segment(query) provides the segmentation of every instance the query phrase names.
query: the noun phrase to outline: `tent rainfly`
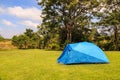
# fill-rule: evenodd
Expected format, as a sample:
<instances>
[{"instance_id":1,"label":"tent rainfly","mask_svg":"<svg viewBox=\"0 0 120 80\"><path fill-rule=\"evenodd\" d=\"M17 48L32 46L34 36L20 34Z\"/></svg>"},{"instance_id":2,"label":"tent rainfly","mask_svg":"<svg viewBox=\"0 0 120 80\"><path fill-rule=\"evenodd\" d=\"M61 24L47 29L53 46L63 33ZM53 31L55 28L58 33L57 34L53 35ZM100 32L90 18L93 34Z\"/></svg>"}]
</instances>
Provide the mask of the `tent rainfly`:
<instances>
[{"instance_id":1,"label":"tent rainfly","mask_svg":"<svg viewBox=\"0 0 120 80\"><path fill-rule=\"evenodd\" d=\"M57 63L67 64L71 64L86 63L109 63L109 61L105 54L104 53L99 47L92 43L88 42L78 42L80 43L68 44L67 44L63 52L60 57L59 57L57 61L59 62Z\"/></svg>"}]
</instances>

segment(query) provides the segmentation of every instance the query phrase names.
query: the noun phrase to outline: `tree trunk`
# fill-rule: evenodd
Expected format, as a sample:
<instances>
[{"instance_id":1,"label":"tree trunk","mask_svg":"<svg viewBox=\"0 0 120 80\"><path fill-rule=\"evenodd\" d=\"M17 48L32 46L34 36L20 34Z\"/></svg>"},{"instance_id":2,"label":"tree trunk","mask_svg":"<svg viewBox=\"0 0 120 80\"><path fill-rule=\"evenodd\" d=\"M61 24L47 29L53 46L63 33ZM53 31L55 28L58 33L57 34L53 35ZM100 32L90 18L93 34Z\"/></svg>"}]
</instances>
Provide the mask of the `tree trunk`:
<instances>
[{"instance_id":1,"label":"tree trunk","mask_svg":"<svg viewBox=\"0 0 120 80\"><path fill-rule=\"evenodd\" d=\"M116 50L120 49L118 47L118 29L116 25L114 28L114 40L115 50Z\"/></svg>"},{"instance_id":2,"label":"tree trunk","mask_svg":"<svg viewBox=\"0 0 120 80\"><path fill-rule=\"evenodd\" d=\"M66 27L67 29L67 39L68 43L71 43L72 41L72 30L70 29L72 29L70 25L68 23Z\"/></svg>"},{"instance_id":3,"label":"tree trunk","mask_svg":"<svg viewBox=\"0 0 120 80\"><path fill-rule=\"evenodd\" d=\"M70 29L70 44L72 41L72 31Z\"/></svg>"},{"instance_id":4,"label":"tree trunk","mask_svg":"<svg viewBox=\"0 0 120 80\"><path fill-rule=\"evenodd\" d=\"M25 45L24 43L25 49L27 49L27 43L25 39Z\"/></svg>"}]
</instances>

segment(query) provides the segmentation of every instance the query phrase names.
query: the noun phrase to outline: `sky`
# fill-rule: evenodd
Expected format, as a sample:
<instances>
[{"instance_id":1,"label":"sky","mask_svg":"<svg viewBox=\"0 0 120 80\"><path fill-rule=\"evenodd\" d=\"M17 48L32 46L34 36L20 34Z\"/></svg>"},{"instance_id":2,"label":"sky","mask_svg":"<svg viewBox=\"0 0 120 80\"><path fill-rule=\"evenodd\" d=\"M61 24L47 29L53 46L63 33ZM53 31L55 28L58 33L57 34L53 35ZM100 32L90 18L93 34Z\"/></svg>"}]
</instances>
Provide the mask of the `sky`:
<instances>
[{"instance_id":1,"label":"sky","mask_svg":"<svg viewBox=\"0 0 120 80\"><path fill-rule=\"evenodd\" d=\"M37 25L41 24L42 20L42 18L40 17L42 10L40 6L38 5L36 0L0 0L0 35L1 35L5 38L9 38L9 39L11 38L15 35L23 34L25 32L26 28L30 28L34 30L35 31L37 31Z\"/></svg>"}]
</instances>

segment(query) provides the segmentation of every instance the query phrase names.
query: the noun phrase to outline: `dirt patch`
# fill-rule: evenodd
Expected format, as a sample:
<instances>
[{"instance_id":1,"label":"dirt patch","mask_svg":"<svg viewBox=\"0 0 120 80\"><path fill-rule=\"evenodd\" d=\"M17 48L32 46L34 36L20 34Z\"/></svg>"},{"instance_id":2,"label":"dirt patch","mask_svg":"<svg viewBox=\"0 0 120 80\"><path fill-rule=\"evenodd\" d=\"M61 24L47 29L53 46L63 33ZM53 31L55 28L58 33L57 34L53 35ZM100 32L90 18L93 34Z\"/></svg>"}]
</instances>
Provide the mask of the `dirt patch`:
<instances>
[{"instance_id":1,"label":"dirt patch","mask_svg":"<svg viewBox=\"0 0 120 80\"><path fill-rule=\"evenodd\" d=\"M12 45L12 42L10 41L4 41L0 42L0 49L15 49L16 47Z\"/></svg>"}]
</instances>

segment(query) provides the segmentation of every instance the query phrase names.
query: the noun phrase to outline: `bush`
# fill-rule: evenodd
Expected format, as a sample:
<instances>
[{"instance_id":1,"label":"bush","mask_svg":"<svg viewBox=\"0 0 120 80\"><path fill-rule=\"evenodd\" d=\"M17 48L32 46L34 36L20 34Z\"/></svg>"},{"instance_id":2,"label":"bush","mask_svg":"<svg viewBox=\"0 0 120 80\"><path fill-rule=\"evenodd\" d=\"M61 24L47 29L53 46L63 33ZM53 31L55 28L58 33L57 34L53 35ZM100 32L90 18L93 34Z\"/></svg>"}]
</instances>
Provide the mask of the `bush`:
<instances>
[{"instance_id":1,"label":"bush","mask_svg":"<svg viewBox=\"0 0 120 80\"><path fill-rule=\"evenodd\" d=\"M60 48L59 44L53 43L52 43L48 45L48 49L51 50L59 50Z\"/></svg>"},{"instance_id":2,"label":"bush","mask_svg":"<svg viewBox=\"0 0 120 80\"><path fill-rule=\"evenodd\" d=\"M0 41L3 41L4 39L0 34Z\"/></svg>"}]
</instances>

